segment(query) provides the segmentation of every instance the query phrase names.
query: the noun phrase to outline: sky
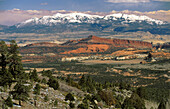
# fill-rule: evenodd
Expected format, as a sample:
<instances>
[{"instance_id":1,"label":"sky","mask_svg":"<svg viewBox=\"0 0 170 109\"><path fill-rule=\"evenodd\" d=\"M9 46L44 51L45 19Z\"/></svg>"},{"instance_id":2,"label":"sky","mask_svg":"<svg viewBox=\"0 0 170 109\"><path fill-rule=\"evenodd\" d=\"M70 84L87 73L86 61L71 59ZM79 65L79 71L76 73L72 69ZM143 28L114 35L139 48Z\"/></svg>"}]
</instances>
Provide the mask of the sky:
<instances>
[{"instance_id":1,"label":"sky","mask_svg":"<svg viewBox=\"0 0 170 109\"><path fill-rule=\"evenodd\" d=\"M142 11L140 12L149 11L166 10L170 10L170 0L0 0L0 10L11 10L15 8L23 10L64 10L71 11L69 10L76 11L84 11L103 12L108 12L113 10L118 11L126 10L137 11Z\"/></svg>"},{"instance_id":2,"label":"sky","mask_svg":"<svg viewBox=\"0 0 170 109\"><path fill-rule=\"evenodd\" d=\"M165 10L166 15L161 15L163 16L167 19L169 18L170 12L170 0L0 0L0 25L8 25L10 26L24 21L31 18L36 17L40 18L41 17L47 15L53 15L62 10L64 11L71 12L76 11L81 12L85 12L89 11L93 13L106 13L113 12L113 10L117 12L118 11L128 10L129 11L137 11L144 13L149 12L156 13L154 11L158 12L160 9L162 14L162 9L164 12Z\"/></svg>"}]
</instances>

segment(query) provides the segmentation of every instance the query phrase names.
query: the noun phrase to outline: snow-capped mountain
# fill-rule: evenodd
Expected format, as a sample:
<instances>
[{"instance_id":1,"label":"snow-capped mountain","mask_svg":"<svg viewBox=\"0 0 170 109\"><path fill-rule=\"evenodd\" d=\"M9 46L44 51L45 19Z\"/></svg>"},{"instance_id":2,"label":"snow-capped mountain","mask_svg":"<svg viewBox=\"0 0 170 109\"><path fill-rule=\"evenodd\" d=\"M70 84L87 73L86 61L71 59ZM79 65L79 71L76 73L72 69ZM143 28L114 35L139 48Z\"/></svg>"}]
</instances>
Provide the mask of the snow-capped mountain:
<instances>
[{"instance_id":1,"label":"snow-capped mountain","mask_svg":"<svg viewBox=\"0 0 170 109\"><path fill-rule=\"evenodd\" d=\"M160 34L169 35L170 33L170 24L160 20L153 19L149 17L145 16L139 16L132 14L124 14L120 13L107 15L103 16L99 15L93 15L81 13L70 13L64 14L58 13L52 16L44 16L40 18L32 18L18 24L11 26L8 27L2 30L0 30L0 32L11 33L46 33L53 33L74 32L78 32L83 31L88 33L89 32L99 33L106 34L114 34L124 32L136 32L138 31L149 32L153 34Z\"/></svg>"},{"instance_id":2,"label":"snow-capped mountain","mask_svg":"<svg viewBox=\"0 0 170 109\"><path fill-rule=\"evenodd\" d=\"M122 25L123 24L125 23L140 22L145 21L149 24L153 24L154 23L160 25L164 24L166 23L160 20L157 20L150 18L146 16L139 16L135 15L121 14L122 13L107 15L105 16L93 15L81 13L74 13L64 14L58 13L52 16L44 16L40 18L32 18L20 23L16 25L17 28L30 25L45 25L49 26L54 25L61 23L61 24L70 23L99 23L101 21L112 21L113 24L115 20L116 21L121 20Z\"/></svg>"}]
</instances>

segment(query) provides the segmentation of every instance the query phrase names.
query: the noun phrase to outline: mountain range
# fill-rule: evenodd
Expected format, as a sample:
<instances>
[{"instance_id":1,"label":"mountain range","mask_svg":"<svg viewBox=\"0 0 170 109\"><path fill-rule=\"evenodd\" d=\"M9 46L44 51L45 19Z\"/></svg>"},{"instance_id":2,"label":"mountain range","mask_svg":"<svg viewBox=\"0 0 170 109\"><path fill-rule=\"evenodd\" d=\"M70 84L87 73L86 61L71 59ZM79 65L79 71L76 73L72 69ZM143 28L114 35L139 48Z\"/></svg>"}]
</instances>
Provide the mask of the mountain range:
<instances>
[{"instance_id":1,"label":"mountain range","mask_svg":"<svg viewBox=\"0 0 170 109\"><path fill-rule=\"evenodd\" d=\"M153 19L149 17L145 16L138 16L133 14L129 15L130 14L123 14L121 13L106 15L107 16L93 15L81 13L74 13L64 14L58 13L52 16L44 16L40 18L32 18L25 21L12 26L10 26L7 28L1 29L0 32L11 33L56 33L67 32L86 31L101 32L106 33L110 33L129 32L143 31L147 32L148 31L153 34L170 34L169 29L170 31L170 25L166 22L159 20Z\"/></svg>"},{"instance_id":2,"label":"mountain range","mask_svg":"<svg viewBox=\"0 0 170 109\"><path fill-rule=\"evenodd\" d=\"M24 26L35 25L45 25L50 26L55 25L59 23L65 24L68 23L92 23L92 24L96 23L100 23L100 21L113 21L122 20L122 23L127 24L125 23L138 22L136 21L140 22L145 21L150 24L154 24L153 23L160 25L164 24L166 23L160 20L157 20L150 18L146 16L139 16L135 15L121 14L122 13L107 15L105 16L93 15L81 13L76 13L62 14L58 13L52 16L45 16L40 18L34 17L36 18L29 19L16 25L17 28Z\"/></svg>"}]
</instances>

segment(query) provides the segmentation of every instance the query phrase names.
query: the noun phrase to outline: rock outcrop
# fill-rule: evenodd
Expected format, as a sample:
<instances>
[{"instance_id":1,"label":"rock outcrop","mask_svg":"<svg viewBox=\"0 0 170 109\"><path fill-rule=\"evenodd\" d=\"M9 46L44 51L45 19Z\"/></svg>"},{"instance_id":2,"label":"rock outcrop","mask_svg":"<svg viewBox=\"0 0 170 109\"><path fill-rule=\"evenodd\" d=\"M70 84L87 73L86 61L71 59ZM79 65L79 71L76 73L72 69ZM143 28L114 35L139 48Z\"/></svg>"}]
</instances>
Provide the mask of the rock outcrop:
<instances>
[{"instance_id":1,"label":"rock outcrop","mask_svg":"<svg viewBox=\"0 0 170 109\"><path fill-rule=\"evenodd\" d=\"M59 45L55 43L45 42L30 44L25 47L27 47L30 49L25 49L26 50L25 52L31 49L31 53L36 50L38 52L39 50L39 54L41 52L47 52L47 50L51 53L55 52L55 54L72 54L89 53L98 53L110 51L113 49L118 48L151 48L152 46L152 44L148 42L138 41L133 40L119 39L111 39L103 38L90 35L92 36L90 36L86 38L75 40L70 40L60 45ZM21 49L21 53L23 50L23 49ZM33 49L35 50L32 50Z\"/></svg>"},{"instance_id":2,"label":"rock outcrop","mask_svg":"<svg viewBox=\"0 0 170 109\"><path fill-rule=\"evenodd\" d=\"M96 36L92 36L92 35L87 38L82 39L78 40L72 40L65 42L67 43L61 44L64 45L76 45L80 46L92 44L103 44L110 45L114 47L121 47L130 48L128 47L135 48L152 48L152 44L148 42L138 41L133 40L119 39L111 39L101 38Z\"/></svg>"},{"instance_id":3,"label":"rock outcrop","mask_svg":"<svg viewBox=\"0 0 170 109\"><path fill-rule=\"evenodd\" d=\"M93 44L91 45L87 45L87 47L82 47L75 50L67 51L66 51L63 53L61 54L69 54L74 53L72 54L85 53L92 53L105 52L107 49L108 51L109 45L103 44Z\"/></svg>"}]
</instances>

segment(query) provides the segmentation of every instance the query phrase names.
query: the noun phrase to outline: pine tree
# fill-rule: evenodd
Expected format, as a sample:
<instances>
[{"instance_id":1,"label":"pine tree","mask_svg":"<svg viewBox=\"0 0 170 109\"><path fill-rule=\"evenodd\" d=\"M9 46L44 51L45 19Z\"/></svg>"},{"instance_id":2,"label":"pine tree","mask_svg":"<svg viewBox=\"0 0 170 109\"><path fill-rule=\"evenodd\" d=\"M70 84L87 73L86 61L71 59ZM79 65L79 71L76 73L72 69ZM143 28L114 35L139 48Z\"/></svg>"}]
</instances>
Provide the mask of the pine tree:
<instances>
[{"instance_id":1,"label":"pine tree","mask_svg":"<svg viewBox=\"0 0 170 109\"><path fill-rule=\"evenodd\" d=\"M54 102L54 106L57 106L58 105L58 101L57 98Z\"/></svg>"},{"instance_id":2,"label":"pine tree","mask_svg":"<svg viewBox=\"0 0 170 109\"><path fill-rule=\"evenodd\" d=\"M144 100L139 97L136 93L133 93L130 98L126 98L124 101L123 105L122 106L123 109L128 109L132 108L139 109L146 109L145 105Z\"/></svg>"},{"instance_id":3,"label":"pine tree","mask_svg":"<svg viewBox=\"0 0 170 109\"><path fill-rule=\"evenodd\" d=\"M69 100L70 101L74 101L75 100L73 95L70 93L68 93L65 97L65 101Z\"/></svg>"},{"instance_id":4,"label":"pine tree","mask_svg":"<svg viewBox=\"0 0 170 109\"><path fill-rule=\"evenodd\" d=\"M8 97L5 101L6 105L9 107L13 107L13 103L11 97L9 95Z\"/></svg>"},{"instance_id":5,"label":"pine tree","mask_svg":"<svg viewBox=\"0 0 170 109\"><path fill-rule=\"evenodd\" d=\"M137 88L136 92L141 98L145 98L146 92L145 88L144 87L141 87Z\"/></svg>"},{"instance_id":6,"label":"pine tree","mask_svg":"<svg viewBox=\"0 0 170 109\"><path fill-rule=\"evenodd\" d=\"M50 86L48 87L52 87L55 91L56 90L59 88L59 84L57 80L53 77L51 78L50 78L47 84Z\"/></svg>"},{"instance_id":7,"label":"pine tree","mask_svg":"<svg viewBox=\"0 0 170 109\"><path fill-rule=\"evenodd\" d=\"M0 74L0 86L3 86L5 89L5 91L8 85L10 87L12 83L12 78L13 78L10 72L9 73L7 67L10 61L9 58L10 56L8 48L5 42L3 41L1 41L0 44L0 69L1 67Z\"/></svg>"},{"instance_id":8,"label":"pine tree","mask_svg":"<svg viewBox=\"0 0 170 109\"><path fill-rule=\"evenodd\" d=\"M69 74L66 79L66 81L70 86L72 81Z\"/></svg>"},{"instance_id":9,"label":"pine tree","mask_svg":"<svg viewBox=\"0 0 170 109\"><path fill-rule=\"evenodd\" d=\"M158 107L158 109L166 109L166 101L163 99L162 99Z\"/></svg>"},{"instance_id":10,"label":"pine tree","mask_svg":"<svg viewBox=\"0 0 170 109\"><path fill-rule=\"evenodd\" d=\"M21 56L19 56L19 52L18 47L15 41L10 41L10 46L8 47L4 41L1 41L0 44L0 68L1 66L0 74L1 72L0 81L0 85L5 87L8 86L10 87L12 83L12 82L16 82L16 85L14 86L14 90L10 92L13 96L14 99L19 100L19 104L21 105L21 101L25 101L27 100L29 96L28 91L29 93L29 87L24 85L27 79L27 76L25 72L24 71L21 61ZM10 99L9 97L8 101Z\"/></svg>"},{"instance_id":11,"label":"pine tree","mask_svg":"<svg viewBox=\"0 0 170 109\"><path fill-rule=\"evenodd\" d=\"M34 89L34 94L35 94L39 95L40 93L41 86L38 84L37 83Z\"/></svg>"},{"instance_id":12,"label":"pine tree","mask_svg":"<svg viewBox=\"0 0 170 109\"><path fill-rule=\"evenodd\" d=\"M10 87L11 86L13 81L13 77L11 73L7 70L3 75L1 75L0 81L0 85L3 86L6 90L7 86Z\"/></svg>"},{"instance_id":13,"label":"pine tree","mask_svg":"<svg viewBox=\"0 0 170 109\"><path fill-rule=\"evenodd\" d=\"M8 70L6 69L8 62L9 64L9 55L8 48L5 42L3 41L1 41L0 44L0 52L1 56L0 54L0 60L1 72L2 74L6 72Z\"/></svg>"},{"instance_id":14,"label":"pine tree","mask_svg":"<svg viewBox=\"0 0 170 109\"><path fill-rule=\"evenodd\" d=\"M74 108L75 106L75 104L71 102L69 104L70 108Z\"/></svg>"},{"instance_id":15,"label":"pine tree","mask_svg":"<svg viewBox=\"0 0 170 109\"><path fill-rule=\"evenodd\" d=\"M19 52L18 48L19 48L16 43L16 42L12 40L10 43L9 51L10 57L9 71L10 71L14 78L15 79L16 79L20 78L22 73L24 72L23 67L21 61L21 56L19 56Z\"/></svg>"},{"instance_id":16,"label":"pine tree","mask_svg":"<svg viewBox=\"0 0 170 109\"><path fill-rule=\"evenodd\" d=\"M71 102L74 101L75 100L74 97L71 93L68 93L65 97L65 101L69 100L70 102L69 104L70 108L74 108L75 106L75 104Z\"/></svg>"},{"instance_id":17,"label":"pine tree","mask_svg":"<svg viewBox=\"0 0 170 109\"><path fill-rule=\"evenodd\" d=\"M31 72L30 73L30 80L32 80L36 82L38 81L38 75L36 69L34 68L35 69Z\"/></svg>"},{"instance_id":18,"label":"pine tree","mask_svg":"<svg viewBox=\"0 0 170 109\"><path fill-rule=\"evenodd\" d=\"M86 79L84 75L83 75L81 79L79 80L79 84L80 86L84 86L86 82Z\"/></svg>"},{"instance_id":19,"label":"pine tree","mask_svg":"<svg viewBox=\"0 0 170 109\"><path fill-rule=\"evenodd\" d=\"M49 101L48 95L47 94L44 98L45 103L46 102Z\"/></svg>"},{"instance_id":20,"label":"pine tree","mask_svg":"<svg viewBox=\"0 0 170 109\"><path fill-rule=\"evenodd\" d=\"M47 82L45 78L43 78L41 82L41 83L46 84Z\"/></svg>"},{"instance_id":21,"label":"pine tree","mask_svg":"<svg viewBox=\"0 0 170 109\"><path fill-rule=\"evenodd\" d=\"M17 100L19 100L19 105L21 105L21 101L27 101L29 96L29 91L30 91L29 87L24 85L24 84L20 82L16 82L18 83L14 86L14 91L11 91L11 95L12 94L14 99Z\"/></svg>"}]
</instances>

